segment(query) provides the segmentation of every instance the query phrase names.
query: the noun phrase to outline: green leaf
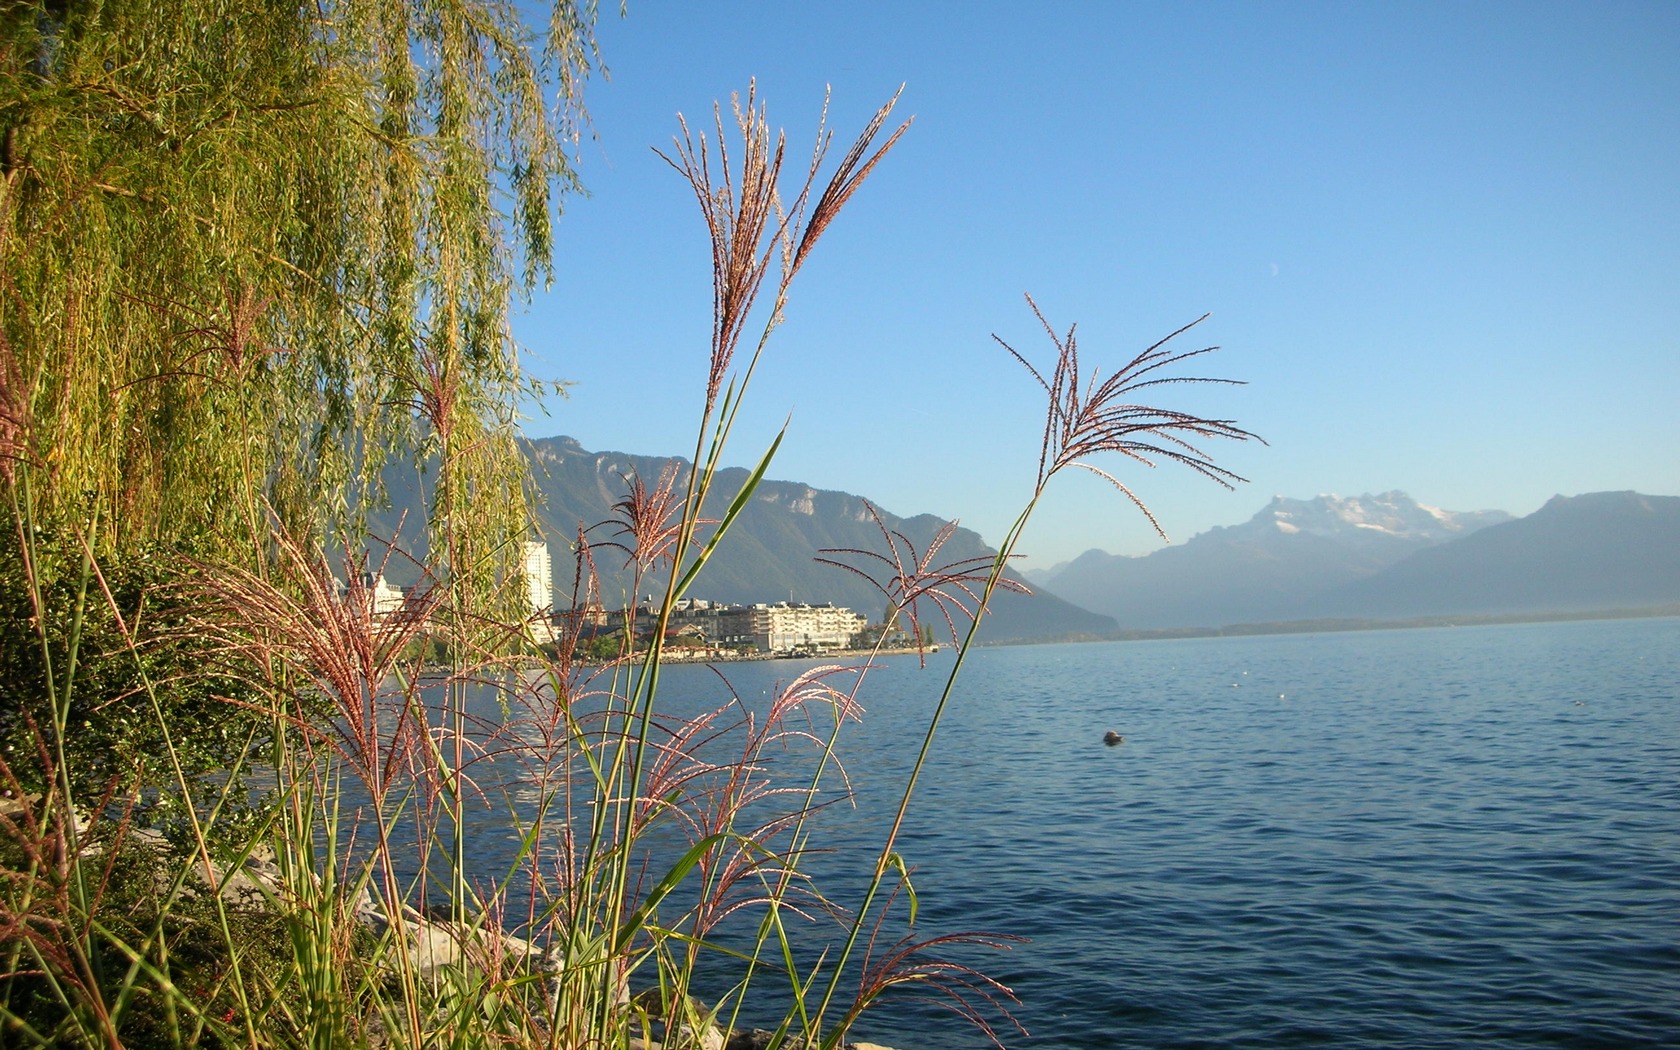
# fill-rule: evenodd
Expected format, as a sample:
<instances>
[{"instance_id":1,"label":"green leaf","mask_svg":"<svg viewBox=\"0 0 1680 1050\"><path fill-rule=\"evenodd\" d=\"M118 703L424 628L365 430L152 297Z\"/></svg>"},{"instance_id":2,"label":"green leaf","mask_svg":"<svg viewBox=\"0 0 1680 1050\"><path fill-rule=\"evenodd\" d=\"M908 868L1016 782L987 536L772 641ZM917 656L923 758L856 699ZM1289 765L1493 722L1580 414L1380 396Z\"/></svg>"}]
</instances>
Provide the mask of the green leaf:
<instances>
[{"instance_id":1,"label":"green leaf","mask_svg":"<svg viewBox=\"0 0 1680 1050\"><path fill-rule=\"evenodd\" d=\"M786 433L785 423L766 452L734 498L713 535L692 564L681 578L675 591L676 596L683 595L727 533L730 527L749 504L754 492L762 481Z\"/></svg>"},{"instance_id":2,"label":"green leaf","mask_svg":"<svg viewBox=\"0 0 1680 1050\"><path fill-rule=\"evenodd\" d=\"M886 859L888 867L898 872L901 878L901 883L906 891L909 907L909 925L914 926L917 918L919 907L918 897L910 877L910 871L904 858L900 853L894 851L889 853Z\"/></svg>"},{"instance_id":3,"label":"green leaf","mask_svg":"<svg viewBox=\"0 0 1680 1050\"><path fill-rule=\"evenodd\" d=\"M740 837L733 833L718 833L704 837L693 844L663 876L633 913L619 926L613 949L620 953L627 948L638 931L649 925L652 916L663 901L695 868L700 860L714 847L728 841L736 840Z\"/></svg>"}]
</instances>

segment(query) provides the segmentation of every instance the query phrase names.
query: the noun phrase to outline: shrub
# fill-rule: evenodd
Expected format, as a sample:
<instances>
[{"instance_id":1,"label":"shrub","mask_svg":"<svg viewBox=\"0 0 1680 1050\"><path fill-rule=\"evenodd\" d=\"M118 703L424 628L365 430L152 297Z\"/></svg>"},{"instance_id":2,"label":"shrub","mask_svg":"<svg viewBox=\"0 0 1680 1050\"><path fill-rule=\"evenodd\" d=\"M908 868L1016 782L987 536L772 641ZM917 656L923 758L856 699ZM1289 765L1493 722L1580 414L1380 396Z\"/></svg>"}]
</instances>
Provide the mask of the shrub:
<instances>
[{"instance_id":1,"label":"shrub","mask_svg":"<svg viewBox=\"0 0 1680 1050\"><path fill-rule=\"evenodd\" d=\"M215 657L188 628L192 611L180 587L181 560L153 546L94 562L73 538L16 521L16 543L0 543L0 680L8 683L0 696L0 757L15 789L37 795L46 790L52 774L41 760L42 747L62 746L61 760L73 795L88 801L108 795L145 798L147 812L169 802L177 776L169 764L164 727L174 727L173 752L188 778L241 769L262 745L269 720L252 709L252 668Z\"/></svg>"}]
</instances>

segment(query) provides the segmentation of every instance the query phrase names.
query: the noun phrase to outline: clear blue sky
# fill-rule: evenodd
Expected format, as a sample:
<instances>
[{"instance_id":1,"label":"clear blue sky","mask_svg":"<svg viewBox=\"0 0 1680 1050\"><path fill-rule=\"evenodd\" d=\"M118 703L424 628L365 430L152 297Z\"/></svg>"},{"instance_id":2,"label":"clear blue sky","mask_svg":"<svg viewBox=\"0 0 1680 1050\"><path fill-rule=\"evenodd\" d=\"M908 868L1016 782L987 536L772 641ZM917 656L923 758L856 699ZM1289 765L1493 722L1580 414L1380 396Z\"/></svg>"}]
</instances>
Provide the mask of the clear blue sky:
<instances>
[{"instance_id":1,"label":"clear blue sky","mask_svg":"<svg viewBox=\"0 0 1680 1050\"><path fill-rule=\"evenodd\" d=\"M557 230L557 280L515 325L534 374L576 384L525 426L530 435L571 434L588 449L690 455L702 396L710 319L709 253L692 194L650 148L668 146L680 111L695 125L752 78L797 162L807 154L826 87L832 87L831 123L845 140L903 83L899 112L916 124L828 233L794 287L791 309L756 382L733 462L753 460L790 413L792 427L770 475L866 495L894 514L954 517L996 543L1031 487L1044 411L1036 385L990 338L994 332L1046 363L1051 349L1021 296L1031 292L1059 329L1078 322L1084 363L1112 368L1182 323L1212 312L1189 339L1223 347L1206 368L1249 385L1184 391L1183 408L1235 419L1271 444L1214 446L1223 463L1252 481L1232 494L1180 470L1106 463L1150 503L1174 541L1252 516L1270 497L1401 490L1438 507L1531 513L1552 495L1614 489L1680 494L1680 3L1196 4L847 3L843 4L632 2L625 18L607 3L598 36L610 74L587 94L595 135L579 152L588 197L570 199ZM1046 567L1093 547L1136 555L1160 546L1142 518L1097 478L1063 475L1027 537L1028 566Z\"/></svg>"}]
</instances>

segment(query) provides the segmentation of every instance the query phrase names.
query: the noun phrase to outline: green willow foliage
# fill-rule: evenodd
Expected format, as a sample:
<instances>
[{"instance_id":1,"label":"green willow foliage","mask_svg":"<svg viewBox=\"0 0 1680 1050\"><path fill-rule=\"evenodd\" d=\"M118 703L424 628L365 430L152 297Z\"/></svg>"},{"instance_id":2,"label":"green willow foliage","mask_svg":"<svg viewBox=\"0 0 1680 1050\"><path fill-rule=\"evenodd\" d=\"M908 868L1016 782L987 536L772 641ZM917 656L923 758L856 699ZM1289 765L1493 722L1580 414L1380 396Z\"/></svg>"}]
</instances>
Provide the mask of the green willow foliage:
<instances>
[{"instance_id":1,"label":"green willow foliage","mask_svg":"<svg viewBox=\"0 0 1680 1050\"><path fill-rule=\"evenodd\" d=\"M464 609L480 605L511 568L529 523L514 413L529 392L507 324L510 303L550 275L551 216L576 179L565 153L580 124L579 90L596 63L592 2L557 0L543 41L501 0L243 0L36 0L0 10L0 485L32 484L28 504L43 523L82 533L102 558L162 543L250 559L277 521L296 536L355 536L355 508L378 494L379 468L393 454L432 463L431 550Z\"/></svg>"}]
</instances>

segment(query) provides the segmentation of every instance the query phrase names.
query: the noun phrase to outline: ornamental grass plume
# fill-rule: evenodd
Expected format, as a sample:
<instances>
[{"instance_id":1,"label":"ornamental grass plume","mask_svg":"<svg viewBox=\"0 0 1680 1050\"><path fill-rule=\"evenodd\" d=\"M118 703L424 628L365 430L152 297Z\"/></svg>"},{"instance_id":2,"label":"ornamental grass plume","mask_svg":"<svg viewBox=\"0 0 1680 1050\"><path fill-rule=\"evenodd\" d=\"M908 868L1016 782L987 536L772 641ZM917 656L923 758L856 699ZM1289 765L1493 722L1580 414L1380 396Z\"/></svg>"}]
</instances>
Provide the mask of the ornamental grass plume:
<instances>
[{"instance_id":1,"label":"ornamental grass plume","mask_svg":"<svg viewBox=\"0 0 1680 1050\"><path fill-rule=\"evenodd\" d=\"M922 938L911 932L889 945L880 944L887 918L899 893L909 893L911 915L917 907L907 871L880 911L869 940L853 1003L836 1028L843 1031L888 991L899 991L906 999L947 1009L972 1025L994 1045L1002 1047L1001 1035L988 1018L988 1012L997 1014L1023 1035L1028 1034L1011 1012L1010 1005L1021 1002L1012 989L975 968L940 954L948 949L975 946L1004 951L1027 940L1018 936L965 932Z\"/></svg>"},{"instance_id":2,"label":"ornamental grass plume","mask_svg":"<svg viewBox=\"0 0 1680 1050\"><path fill-rule=\"evenodd\" d=\"M844 155L812 207L812 194L832 141L825 100L808 170L789 203L780 188L786 136L778 131L773 144L766 109L757 103L756 82L750 82L744 108L738 95L732 96L732 108L742 143L739 163L731 163L721 107L714 105L715 144L693 134L681 114L672 153L654 151L685 179L697 199L710 241L714 298L712 331L706 395L671 559L673 566L657 631L662 638L674 601L690 583L731 526L781 443L779 434L705 545L690 560L690 550L745 392L773 330L780 324L792 281L827 228L912 122L902 122L878 148L873 145L897 102L898 93L881 106ZM781 264L773 301L745 369L730 379L730 368L770 268L776 258ZM648 683L656 682L659 644L650 647ZM714 179L712 156L715 150L718 171Z\"/></svg>"},{"instance_id":3,"label":"ornamental grass plume","mask_svg":"<svg viewBox=\"0 0 1680 1050\"><path fill-rule=\"evenodd\" d=\"M1143 514L1164 541L1168 537L1144 502L1113 474L1089 461L1095 455L1112 451L1151 468L1162 461L1183 465L1227 488L1246 479L1219 465L1191 439L1261 440L1228 420L1205 418L1182 412L1131 403L1128 398L1143 389L1166 385L1197 384L1243 385L1241 381L1221 378L1160 375L1159 370L1219 349L1215 346L1183 351L1169 350L1167 344L1207 318L1206 314L1153 344L1111 375L1094 374L1082 381L1075 325L1060 338L1029 294L1027 302L1058 351L1049 381L1024 355L994 333L993 339L1027 368L1049 398L1035 496L1059 470L1073 465L1101 476L1127 497Z\"/></svg>"},{"instance_id":4,"label":"ornamental grass plume","mask_svg":"<svg viewBox=\"0 0 1680 1050\"><path fill-rule=\"evenodd\" d=\"M443 590L429 579L406 593L399 608L386 614L378 611L368 578L384 575L385 562L369 573L365 558L347 555L343 590L324 561L277 527L274 533L280 578L232 565L200 565L194 589L205 604L192 623L208 642L268 670L283 694L324 699L332 716L324 732L314 711L300 707L284 715L311 740L324 736L364 783L373 799L382 801L401 769L428 767L423 755L428 727L418 719L408 689L392 687L392 675L405 662L417 663L423 653L420 645L441 604ZM289 678L313 683L306 692L283 683Z\"/></svg>"},{"instance_id":5,"label":"ornamental grass plume","mask_svg":"<svg viewBox=\"0 0 1680 1050\"><path fill-rule=\"evenodd\" d=\"M797 857L782 842L806 814L799 800L805 791L772 776L770 751L791 746L798 738L823 743L787 722L808 702L829 703L832 692L802 687L782 691L762 718L756 718L736 697L722 707L689 719L667 720L657 745L660 752L648 776L643 831L659 820L674 822L697 853L695 871L700 881L686 917L690 933L688 971L696 970L700 951L725 919L745 909L772 905L800 912L827 907L821 896L807 887L797 868ZM835 719L848 717L836 708ZM816 670L818 677L835 667Z\"/></svg>"},{"instance_id":6,"label":"ornamental grass plume","mask_svg":"<svg viewBox=\"0 0 1680 1050\"><path fill-rule=\"evenodd\" d=\"M143 377L125 385L171 381L190 377L221 384L246 382L259 360L286 352L285 348L262 340L268 329L266 315L277 302L275 295L259 296L252 284L222 280L220 300L202 308L185 302L152 299L126 292L121 296L179 324L178 338L197 348L170 370ZM209 365L199 366L200 359L208 359Z\"/></svg>"},{"instance_id":7,"label":"ornamental grass plume","mask_svg":"<svg viewBox=\"0 0 1680 1050\"><path fill-rule=\"evenodd\" d=\"M931 602L944 621L954 645L958 642L957 618L971 622L980 614L982 601L980 590L984 590L995 556L982 554L936 566L933 561L959 525L955 520L943 525L919 555L913 542L900 531L888 528L876 508L865 499L864 507L882 535L884 552L858 548L824 548L815 561L843 569L866 580L888 600L887 629L900 613L907 617L924 667L926 654L921 631L921 608L924 600ZM996 585L1017 593L1028 594L1031 590L1021 581L1001 576ZM846 557L879 563L876 575L847 562Z\"/></svg>"},{"instance_id":8,"label":"ornamental grass plume","mask_svg":"<svg viewBox=\"0 0 1680 1050\"><path fill-rule=\"evenodd\" d=\"M751 82L744 108L738 95L732 96L733 116L743 144L738 163L731 163L720 107L714 107L718 179L714 182L711 145L703 132L696 138L682 116L672 155L655 151L686 179L694 191L711 240L714 290L714 317L706 402L708 416L714 406L773 259L782 261L769 328L779 322L791 282L826 229L862 183L910 125L906 120L871 154L871 146L897 102L898 92L880 108L846 153L812 208L810 196L833 137L826 124L826 98L809 169L791 204L785 204L779 188L786 136L778 132L772 144L766 109L757 103L755 82Z\"/></svg>"},{"instance_id":9,"label":"ornamental grass plume","mask_svg":"<svg viewBox=\"0 0 1680 1050\"><path fill-rule=\"evenodd\" d=\"M663 468L655 485L650 489L638 473L619 474L626 486L626 493L611 506L615 516L599 524L613 526L615 536L623 538L601 542L600 546L616 548L625 554L625 565L636 564L638 578L660 562L674 559L677 540L683 529L683 507L677 487L678 467L676 462L668 462ZM716 519L698 519L696 525L716 524Z\"/></svg>"}]
</instances>

